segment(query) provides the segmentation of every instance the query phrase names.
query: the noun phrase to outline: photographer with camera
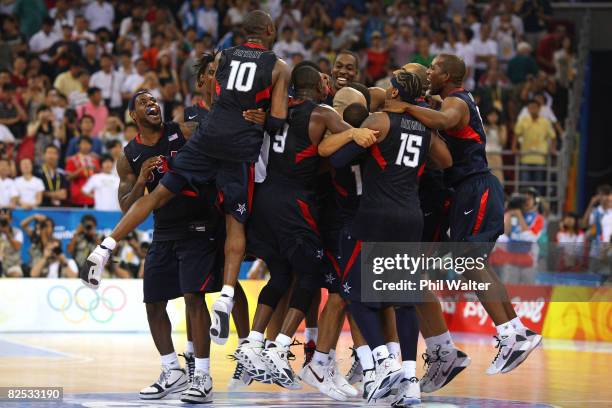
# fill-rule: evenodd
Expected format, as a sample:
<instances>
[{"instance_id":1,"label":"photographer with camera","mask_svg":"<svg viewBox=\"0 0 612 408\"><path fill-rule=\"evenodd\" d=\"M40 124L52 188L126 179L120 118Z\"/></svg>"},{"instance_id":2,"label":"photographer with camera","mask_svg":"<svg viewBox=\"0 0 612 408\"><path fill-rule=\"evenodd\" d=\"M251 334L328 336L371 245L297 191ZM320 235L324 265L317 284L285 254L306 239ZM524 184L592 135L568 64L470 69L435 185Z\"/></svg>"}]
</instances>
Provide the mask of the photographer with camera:
<instances>
[{"instance_id":1,"label":"photographer with camera","mask_svg":"<svg viewBox=\"0 0 612 408\"><path fill-rule=\"evenodd\" d=\"M53 238L53 234L55 225L53 220L42 214L33 214L23 219L20 225L22 229L29 238L31 243L28 250L31 261L30 265L43 256L43 253L46 246Z\"/></svg>"},{"instance_id":2,"label":"photographer with camera","mask_svg":"<svg viewBox=\"0 0 612 408\"><path fill-rule=\"evenodd\" d=\"M76 263L73 259L66 257L62 250L60 241L52 238L45 246L41 256L35 259L33 257L32 262L31 277L59 278L64 277L73 278L77 276L78 272L78 268Z\"/></svg>"},{"instance_id":3,"label":"photographer with camera","mask_svg":"<svg viewBox=\"0 0 612 408\"><path fill-rule=\"evenodd\" d=\"M509 200L504 218L504 234L498 239L499 243L505 244L505 250L509 255L503 265L503 279L505 283L533 283L535 276L539 252L538 241L545 228L545 220L538 210L539 198L536 188L529 188L522 194L514 194Z\"/></svg>"},{"instance_id":4,"label":"photographer with camera","mask_svg":"<svg viewBox=\"0 0 612 408\"><path fill-rule=\"evenodd\" d=\"M82 217L79 225L75 231L73 236L67 247L67 252L71 254L80 269L85 263L89 254L93 251L101 240L101 235L97 233L97 220L92 214L87 214Z\"/></svg>"},{"instance_id":5,"label":"photographer with camera","mask_svg":"<svg viewBox=\"0 0 612 408\"><path fill-rule=\"evenodd\" d=\"M7 277L23 277L21 254L21 248L23 244L23 233L19 228L11 226L12 220L12 214L10 209L3 207L0 211L0 276L4 275Z\"/></svg>"}]
</instances>

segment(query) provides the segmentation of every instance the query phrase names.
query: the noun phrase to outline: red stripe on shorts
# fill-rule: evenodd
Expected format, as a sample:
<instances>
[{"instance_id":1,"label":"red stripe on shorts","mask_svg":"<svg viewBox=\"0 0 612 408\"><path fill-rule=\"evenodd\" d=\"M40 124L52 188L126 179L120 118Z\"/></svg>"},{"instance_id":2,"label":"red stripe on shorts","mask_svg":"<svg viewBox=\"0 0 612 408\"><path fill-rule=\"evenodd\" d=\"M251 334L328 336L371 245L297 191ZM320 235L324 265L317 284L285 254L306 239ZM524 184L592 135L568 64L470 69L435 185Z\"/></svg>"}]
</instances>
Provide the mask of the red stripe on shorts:
<instances>
[{"instance_id":1,"label":"red stripe on shorts","mask_svg":"<svg viewBox=\"0 0 612 408\"><path fill-rule=\"evenodd\" d=\"M318 227L310 211L309 207L307 203L297 198L297 202L301 212L305 220L317 235L320 235Z\"/></svg>"},{"instance_id":2,"label":"red stripe on shorts","mask_svg":"<svg viewBox=\"0 0 612 408\"><path fill-rule=\"evenodd\" d=\"M336 259L333 255L329 250L325 250L325 253L326 255L329 259L337 275L340 277L340 268L338 263Z\"/></svg>"},{"instance_id":3,"label":"red stripe on shorts","mask_svg":"<svg viewBox=\"0 0 612 408\"><path fill-rule=\"evenodd\" d=\"M354 247L351 256L348 261L343 272L342 279L344 281L348 273L348 272L352 267L355 262L357 257L361 251L362 241L358 239Z\"/></svg>"},{"instance_id":4,"label":"red stripe on shorts","mask_svg":"<svg viewBox=\"0 0 612 408\"><path fill-rule=\"evenodd\" d=\"M254 163L249 164L248 186L248 208L249 214L251 213L253 200L254 186L255 171L255 167Z\"/></svg>"},{"instance_id":5,"label":"red stripe on shorts","mask_svg":"<svg viewBox=\"0 0 612 408\"><path fill-rule=\"evenodd\" d=\"M488 199L489 191L487 188L481 197L475 225L474 226L472 231L472 235L476 235L480 229L483 220L485 215L486 207Z\"/></svg>"}]
</instances>

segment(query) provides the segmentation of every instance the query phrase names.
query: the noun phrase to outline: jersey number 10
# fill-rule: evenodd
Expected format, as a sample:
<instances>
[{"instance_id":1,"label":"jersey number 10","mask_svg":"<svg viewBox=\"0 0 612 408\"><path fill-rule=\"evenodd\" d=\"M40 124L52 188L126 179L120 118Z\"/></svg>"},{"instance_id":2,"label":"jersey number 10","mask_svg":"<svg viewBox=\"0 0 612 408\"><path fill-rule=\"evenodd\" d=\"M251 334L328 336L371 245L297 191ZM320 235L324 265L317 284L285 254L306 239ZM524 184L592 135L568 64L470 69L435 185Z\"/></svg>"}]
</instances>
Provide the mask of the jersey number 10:
<instances>
[{"instance_id":1,"label":"jersey number 10","mask_svg":"<svg viewBox=\"0 0 612 408\"><path fill-rule=\"evenodd\" d=\"M255 62L241 62L237 60L232 60L230 64L231 69L227 85L228 90L235 90L242 92L247 92L251 90L253 85L257 66Z\"/></svg>"},{"instance_id":2,"label":"jersey number 10","mask_svg":"<svg viewBox=\"0 0 612 408\"><path fill-rule=\"evenodd\" d=\"M419 162L420 150L422 143L422 136L412 134L402 133L401 136L402 141L395 164L398 165L403 165L407 167L417 167Z\"/></svg>"}]
</instances>

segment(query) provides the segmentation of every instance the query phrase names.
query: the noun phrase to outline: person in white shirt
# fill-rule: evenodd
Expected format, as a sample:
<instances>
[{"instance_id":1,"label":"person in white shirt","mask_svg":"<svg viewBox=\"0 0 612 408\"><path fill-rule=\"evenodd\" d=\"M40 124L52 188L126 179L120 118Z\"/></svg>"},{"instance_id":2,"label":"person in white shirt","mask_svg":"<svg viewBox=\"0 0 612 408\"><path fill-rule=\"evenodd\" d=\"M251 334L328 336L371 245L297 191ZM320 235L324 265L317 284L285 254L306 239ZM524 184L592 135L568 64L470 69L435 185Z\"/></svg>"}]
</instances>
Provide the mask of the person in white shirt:
<instances>
[{"instance_id":1,"label":"person in white shirt","mask_svg":"<svg viewBox=\"0 0 612 408\"><path fill-rule=\"evenodd\" d=\"M115 16L114 7L108 2L101 0L94 0L85 8L84 15L89 22L90 29L95 32L98 28L105 28L112 32L113 30L113 21Z\"/></svg>"},{"instance_id":2,"label":"person in white shirt","mask_svg":"<svg viewBox=\"0 0 612 408\"><path fill-rule=\"evenodd\" d=\"M471 42L471 43L475 53L476 61L476 81L478 81L479 77L486 72L490 60L497 57L498 51L498 45L496 41L490 38L491 30L489 24L482 24L480 28L480 34L477 38L475 35Z\"/></svg>"},{"instance_id":3,"label":"person in white shirt","mask_svg":"<svg viewBox=\"0 0 612 408\"><path fill-rule=\"evenodd\" d=\"M132 73L125 78L121 87L121 93L125 96L131 95L141 87L145 81L145 75L148 69L148 64L144 59L140 59L135 62L136 67L136 71Z\"/></svg>"},{"instance_id":4,"label":"person in white shirt","mask_svg":"<svg viewBox=\"0 0 612 408\"><path fill-rule=\"evenodd\" d=\"M15 186L15 183L13 179L9 177L10 173L10 164L8 159L4 158L0 158L0 208L14 208L16 207L19 194Z\"/></svg>"},{"instance_id":5,"label":"person in white shirt","mask_svg":"<svg viewBox=\"0 0 612 408\"><path fill-rule=\"evenodd\" d=\"M456 43L455 46L456 55L463 59L466 67L466 75L464 81L464 88L470 91L474 89L475 85L475 78L474 80L475 71L476 57L474 48L471 43L474 34L470 28L464 28L459 34L460 42Z\"/></svg>"},{"instance_id":6,"label":"person in white shirt","mask_svg":"<svg viewBox=\"0 0 612 408\"><path fill-rule=\"evenodd\" d=\"M100 58L100 64L101 70L94 73L91 77L89 83L89 87L98 87L102 92L102 97L109 109L119 109L122 105L122 98L121 100L119 77L118 73L113 70L113 63L111 55L107 54L103 54Z\"/></svg>"},{"instance_id":7,"label":"person in white shirt","mask_svg":"<svg viewBox=\"0 0 612 408\"><path fill-rule=\"evenodd\" d=\"M117 193L119 187L120 181L119 177L113 173L114 162L111 156L103 156L101 163L102 172L92 175L87 181L82 189L83 193L94 197L94 209L98 211L121 211L119 204Z\"/></svg>"},{"instance_id":8,"label":"person in white shirt","mask_svg":"<svg viewBox=\"0 0 612 408\"><path fill-rule=\"evenodd\" d=\"M429 53L432 55L446 54L450 54L454 53L453 49L449 43L445 41L445 32L441 30L434 31L432 43L429 47Z\"/></svg>"},{"instance_id":9,"label":"person in white shirt","mask_svg":"<svg viewBox=\"0 0 612 408\"><path fill-rule=\"evenodd\" d=\"M57 0L55 3L55 7L49 10L49 17L53 18L55 22L54 29L58 36L62 35L62 26L68 26L72 27L74 24L75 14L75 10L69 7L67 0Z\"/></svg>"},{"instance_id":10,"label":"person in white shirt","mask_svg":"<svg viewBox=\"0 0 612 408\"><path fill-rule=\"evenodd\" d=\"M78 42L81 47L82 52L84 52L85 46L88 42L95 42L96 40L95 36L92 32L88 31L88 26L89 24L86 18L82 15L76 15L75 20L73 34L73 40Z\"/></svg>"},{"instance_id":11,"label":"person in white shirt","mask_svg":"<svg viewBox=\"0 0 612 408\"><path fill-rule=\"evenodd\" d=\"M43 196L45 189L43 181L40 178L33 176L33 166L32 161L28 158L23 158L19 164L22 176L15 179L15 187L18 193L18 207L29 210L39 206L42 202Z\"/></svg>"},{"instance_id":12,"label":"person in white shirt","mask_svg":"<svg viewBox=\"0 0 612 408\"><path fill-rule=\"evenodd\" d=\"M282 31L282 39L275 44L273 48L274 53L280 58L289 64L291 64L291 58L294 54L298 54L307 55L307 52L304 47L302 43L295 40L294 31L292 27L286 26Z\"/></svg>"},{"instance_id":13,"label":"person in white shirt","mask_svg":"<svg viewBox=\"0 0 612 408\"><path fill-rule=\"evenodd\" d=\"M132 35L143 42L144 47L149 47L151 42L151 31L150 24L146 21L144 21L144 8L136 3L132 8L131 15L122 19L119 30L119 36L124 37L128 35Z\"/></svg>"},{"instance_id":14,"label":"person in white shirt","mask_svg":"<svg viewBox=\"0 0 612 408\"><path fill-rule=\"evenodd\" d=\"M57 33L53 31L54 22L52 18L46 17L43 21L41 30L32 36L29 42L30 51L38 55L41 60L47 62L51 59L47 52L55 43L62 38Z\"/></svg>"}]
</instances>

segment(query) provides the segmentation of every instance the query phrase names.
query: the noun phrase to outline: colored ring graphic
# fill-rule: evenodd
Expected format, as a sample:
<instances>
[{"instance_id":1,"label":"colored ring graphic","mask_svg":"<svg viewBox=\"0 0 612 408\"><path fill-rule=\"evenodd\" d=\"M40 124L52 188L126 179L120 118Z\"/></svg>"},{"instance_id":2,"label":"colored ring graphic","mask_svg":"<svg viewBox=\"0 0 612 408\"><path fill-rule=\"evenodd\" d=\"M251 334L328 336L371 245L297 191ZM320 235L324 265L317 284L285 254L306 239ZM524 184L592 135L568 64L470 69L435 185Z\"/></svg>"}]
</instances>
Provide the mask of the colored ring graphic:
<instances>
[{"instance_id":1,"label":"colored ring graphic","mask_svg":"<svg viewBox=\"0 0 612 408\"><path fill-rule=\"evenodd\" d=\"M72 296L69 290L65 286L56 285L49 289L47 296L48 305L54 310L60 312L71 307L73 301ZM65 291L66 295L65 300L59 307L54 305L51 300L51 296L57 289ZM66 302L69 304L66 306Z\"/></svg>"},{"instance_id":2,"label":"colored ring graphic","mask_svg":"<svg viewBox=\"0 0 612 408\"><path fill-rule=\"evenodd\" d=\"M53 310L61 313L65 320L71 323L76 324L83 322L89 314L91 319L98 323L104 324L110 322L118 311L124 309L127 303L127 297L125 291L121 288L115 285L106 287L102 294L89 288L82 286L79 287L72 292L66 287L61 285L57 285L50 288L47 294L47 300L49 307ZM83 313L82 316L76 319L70 316L69 311L73 309L73 304ZM83 291L93 294L92 298L88 300ZM120 303L117 306L112 302L120 299ZM107 309L107 315L100 309ZM113 295L113 290L117 293Z\"/></svg>"}]
</instances>

